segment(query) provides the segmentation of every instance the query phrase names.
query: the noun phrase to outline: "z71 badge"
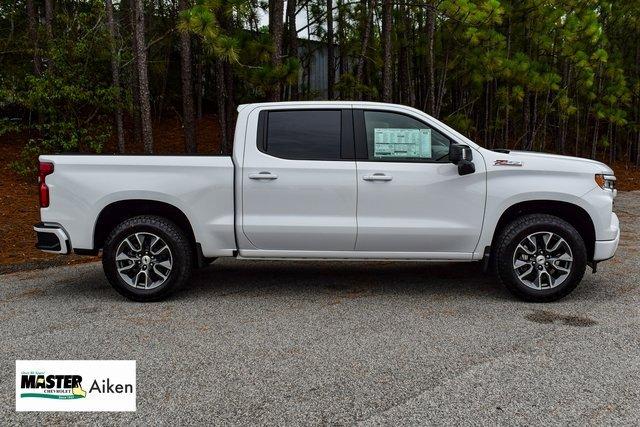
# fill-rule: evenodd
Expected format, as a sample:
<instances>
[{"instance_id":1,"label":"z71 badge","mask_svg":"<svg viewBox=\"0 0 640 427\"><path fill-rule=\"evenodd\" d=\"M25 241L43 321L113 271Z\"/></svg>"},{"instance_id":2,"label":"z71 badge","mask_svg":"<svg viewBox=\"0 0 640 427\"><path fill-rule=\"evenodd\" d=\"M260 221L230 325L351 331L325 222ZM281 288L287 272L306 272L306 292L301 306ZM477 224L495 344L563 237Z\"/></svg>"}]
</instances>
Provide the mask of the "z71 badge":
<instances>
[{"instance_id":1,"label":"z71 badge","mask_svg":"<svg viewBox=\"0 0 640 427\"><path fill-rule=\"evenodd\" d=\"M523 166L523 162L519 161L507 160L497 160L494 162L494 166L514 166L519 167Z\"/></svg>"}]
</instances>

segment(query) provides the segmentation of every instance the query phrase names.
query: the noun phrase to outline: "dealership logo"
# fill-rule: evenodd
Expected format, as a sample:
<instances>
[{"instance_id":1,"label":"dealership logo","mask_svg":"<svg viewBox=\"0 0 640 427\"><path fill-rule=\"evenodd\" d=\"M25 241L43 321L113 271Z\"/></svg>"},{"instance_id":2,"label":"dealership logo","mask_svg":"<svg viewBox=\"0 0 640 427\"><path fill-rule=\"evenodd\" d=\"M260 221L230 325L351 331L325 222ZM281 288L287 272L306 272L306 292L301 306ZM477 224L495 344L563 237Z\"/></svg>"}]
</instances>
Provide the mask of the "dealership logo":
<instances>
[{"instance_id":1,"label":"dealership logo","mask_svg":"<svg viewBox=\"0 0 640 427\"><path fill-rule=\"evenodd\" d=\"M37 398L64 399L77 399L86 397L86 391L82 389L81 383L83 378L79 375L65 374L61 375L40 373L22 374L21 378L21 390L35 390L21 393L20 397L24 398L28 397Z\"/></svg>"},{"instance_id":2,"label":"dealership logo","mask_svg":"<svg viewBox=\"0 0 640 427\"><path fill-rule=\"evenodd\" d=\"M103 361L16 361L16 410L41 411L135 411L136 399L135 391L136 369L135 361L120 361L107 360Z\"/></svg>"}]
</instances>

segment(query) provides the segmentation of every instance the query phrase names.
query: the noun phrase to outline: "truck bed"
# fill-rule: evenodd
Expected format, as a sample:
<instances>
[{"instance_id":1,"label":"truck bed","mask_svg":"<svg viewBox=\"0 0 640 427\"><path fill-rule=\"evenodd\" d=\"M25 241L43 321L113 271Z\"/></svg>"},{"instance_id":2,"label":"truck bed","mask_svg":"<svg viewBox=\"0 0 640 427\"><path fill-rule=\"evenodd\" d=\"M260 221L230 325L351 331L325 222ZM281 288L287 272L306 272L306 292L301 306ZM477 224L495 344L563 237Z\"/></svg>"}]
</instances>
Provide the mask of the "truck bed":
<instances>
[{"instance_id":1,"label":"truck bed","mask_svg":"<svg viewBox=\"0 0 640 427\"><path fill-rule=\"evenodd\" d=\"M60 224L72 238L72 249L93 250L94 229L101 212L112 203L124 200L150 200L171 205L181 210L190 222L197 242L201 244L203 255L209 257L231 255L235 249L234 228L234 167L230 156L169 156L155 155L151 156L107 155L45 155L40 157L40 161L54 163L55 172L46 179L50 194L50 207L41 209L41 218L44 223Z\"/></svg>"}]
</instances>

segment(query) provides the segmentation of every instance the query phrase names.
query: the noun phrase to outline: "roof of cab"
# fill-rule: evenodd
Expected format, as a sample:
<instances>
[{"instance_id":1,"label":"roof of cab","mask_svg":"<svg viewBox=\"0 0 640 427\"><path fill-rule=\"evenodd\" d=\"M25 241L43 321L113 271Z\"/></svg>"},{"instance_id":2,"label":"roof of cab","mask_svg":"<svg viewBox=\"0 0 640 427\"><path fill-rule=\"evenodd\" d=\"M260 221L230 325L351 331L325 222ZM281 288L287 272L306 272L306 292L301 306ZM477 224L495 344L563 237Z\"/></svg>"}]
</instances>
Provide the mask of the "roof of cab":
<instances>
[{"instance_id":1,"label":"roof of cab","mask_svg":"<svg viewBox=\"0 0 640 427\"><path fill-rule=\"evenodd\" d=\"M267 102L244 104L239 105L237 109L238 112L247 107L257 107L280 106L286 107L287 106L307 106L330 105L340 105L351 104L375 106L388 106L393 105L408 108L410 107L398 104L375 102L351 100L337 100L335 101L291 101L271 102Z\"/></svg>"}]
</instances>

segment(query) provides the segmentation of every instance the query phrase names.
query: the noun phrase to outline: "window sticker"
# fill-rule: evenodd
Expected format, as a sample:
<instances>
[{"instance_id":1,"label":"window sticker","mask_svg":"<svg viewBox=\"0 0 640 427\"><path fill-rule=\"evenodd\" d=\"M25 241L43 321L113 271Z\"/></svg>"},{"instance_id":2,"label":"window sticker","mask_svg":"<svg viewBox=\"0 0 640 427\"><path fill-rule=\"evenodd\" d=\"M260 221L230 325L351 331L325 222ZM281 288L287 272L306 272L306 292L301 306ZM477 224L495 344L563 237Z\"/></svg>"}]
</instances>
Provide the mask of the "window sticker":
<instances>
[{"instance_id":1,"label":"window sticker","mask_svg":"<svg viewBox=\"0 0 640 427\"><path fill-rule=\"evenodd\" d=\"M374 128L374 158L432 158L431 133L431 129L405 129L383 128Z\"/></svg>"}]
</instances>

